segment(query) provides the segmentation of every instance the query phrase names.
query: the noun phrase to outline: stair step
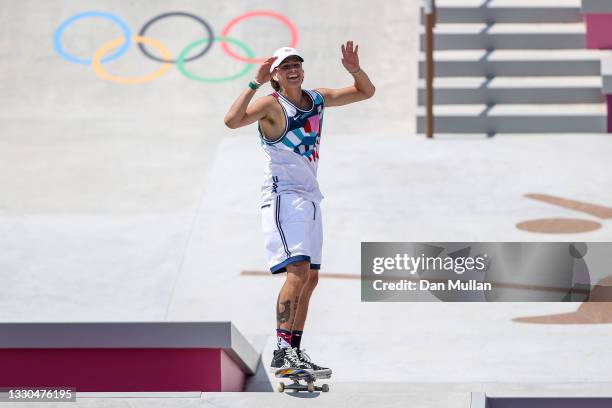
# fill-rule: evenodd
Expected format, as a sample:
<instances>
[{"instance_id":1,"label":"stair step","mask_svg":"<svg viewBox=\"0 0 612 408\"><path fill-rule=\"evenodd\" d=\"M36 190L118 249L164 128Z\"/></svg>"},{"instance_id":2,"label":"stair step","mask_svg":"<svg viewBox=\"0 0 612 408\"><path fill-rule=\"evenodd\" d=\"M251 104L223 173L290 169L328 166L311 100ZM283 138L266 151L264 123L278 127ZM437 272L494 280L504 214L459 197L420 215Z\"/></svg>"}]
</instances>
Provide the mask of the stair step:
<instances>
[{"instance_id":1,"label":"stair step","mask_svg":"<svg viewBox=\"0 0 612 408\"><path fill-rule=\"evenodd\" d=\"M501 133L605 133L607 128L607 113L605 104L523 104L519 105L496 105L488 107L484 105L434 105L435 126L435 132L446 133L484 133L488 134ZM417 115L417 133L424 133L425 107L419 107Z\"/></svg>"},{"instance_id":2,"label":"stair step","mask_svg":"<svg viewBox=\"0 0 612 408\"><path fill-rule=\"evenodd\" d=\"M580 0L560 0L556 1L544 0L493 0L489 2L482 0L437 0L438 23L471 23L486 22L509 23L539 23L562 22L582 22L582 15L580 11L581 4Z\"/></svg>"},{"instance_id":3,"label":"stair step","mask_svg":"<svg viewBox=\"0 0 612 408\"><path fill-rule=\"evenodd\" d=\"M469 77L518 76L591 76L600 74L600 59L604 55L601 51L595 50L577 49L573 50L552 50L544 52L537 50L446 50L434 51L435 73L436 77L452 77L465 76ZM422 52L419 57L419 74L422 79L424 73L424 56Z\"/></svg>"},{"instance_id":4,"label":"stair step","mask_svg":"<svg viewBox=\"0 0 612 408\"><path fill-rule=\"evenodd\" d=\"M434 104L498 104L573 103L601 103L605 101L602 91L602 79L598 76L581 77L497 77L489 79L482 77L457 77L435 78L434 83ZM425 82L422 78L419 82L418 103L422 106L425 102Z\"/></svg>"},{"instance_id":5,"label":"stair step","mask_svg":"<svg viewBox=\"0 0 612 408\"><path fill-rule=\"evenodd\" d=\"M442 24L436 25L434 42L436 50L469 49L579 49L585 47L585 34L586 30L584 24L580 23L554 24ZM424 27L421 27L420 49L424 50Z\"/></svg>"}]
</instances>

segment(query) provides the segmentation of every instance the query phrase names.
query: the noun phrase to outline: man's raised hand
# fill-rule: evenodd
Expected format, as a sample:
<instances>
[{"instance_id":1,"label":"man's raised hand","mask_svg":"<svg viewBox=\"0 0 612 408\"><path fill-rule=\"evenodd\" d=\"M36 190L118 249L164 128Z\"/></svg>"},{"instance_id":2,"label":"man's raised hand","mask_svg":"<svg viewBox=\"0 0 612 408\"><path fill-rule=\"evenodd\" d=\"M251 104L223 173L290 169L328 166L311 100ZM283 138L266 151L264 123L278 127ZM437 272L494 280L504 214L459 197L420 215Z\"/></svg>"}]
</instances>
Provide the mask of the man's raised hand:
<instances>
[{"instance_id":1,"label":"man's raised hand","mask_svg":"<svg viewBox=\"0 0 612 408\"><path fill-rule=\"evenodd\" d=\"M356 73L360 71L359 59L358 54L358 45L354 46L353 41L348 40L345 44L341 44L342 60L341 58L342 63L345 68L350 73Z\"/></svg>"},{"instance_id":2,"label":"man's raised hand","mask_svg":"<svg viewBox=\"0 0 612 408\"><path fill-rule=\"evenodd\" d=\"M259 68L255 78L256 81L261 84L268 82L271 78L270 68L273 63L277 58L278 57L270 57L264 62L262 64Z\"/></svg>"}]
</instances>

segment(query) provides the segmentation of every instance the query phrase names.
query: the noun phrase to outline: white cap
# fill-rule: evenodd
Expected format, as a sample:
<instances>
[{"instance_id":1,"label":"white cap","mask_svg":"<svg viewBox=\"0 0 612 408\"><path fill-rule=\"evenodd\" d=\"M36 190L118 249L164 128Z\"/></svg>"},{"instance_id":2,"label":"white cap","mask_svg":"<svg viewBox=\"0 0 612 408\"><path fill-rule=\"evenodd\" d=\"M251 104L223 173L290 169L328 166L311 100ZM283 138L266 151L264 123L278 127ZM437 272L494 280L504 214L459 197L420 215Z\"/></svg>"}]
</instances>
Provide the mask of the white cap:
<instances>
[{"instance_id":1,"label":"white cap","mask_svg":"<svg viewBox=\"0 0 612 408\"><path fill-rule=\"evenodd\" d=\"M296 49L289 47L283 47L278 49L274 52L273 56L278 58L271 64L270 71L271 72L283 62L287 58L291 56L295 56L299 58L303 63L304 59Z\"/></svg>"}]
</instances>

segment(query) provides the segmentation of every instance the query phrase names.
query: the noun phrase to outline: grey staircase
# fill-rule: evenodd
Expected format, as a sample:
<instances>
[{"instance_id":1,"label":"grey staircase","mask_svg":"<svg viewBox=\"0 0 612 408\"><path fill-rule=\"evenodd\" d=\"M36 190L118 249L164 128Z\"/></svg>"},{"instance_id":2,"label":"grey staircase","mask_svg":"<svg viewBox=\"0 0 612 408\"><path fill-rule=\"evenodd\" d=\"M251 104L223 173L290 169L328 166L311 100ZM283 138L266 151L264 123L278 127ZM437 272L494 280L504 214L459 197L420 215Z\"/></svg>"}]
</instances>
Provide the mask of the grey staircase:
<instances>
[{"instance_id":1,"label":"grey staircase","mask_svg":"<svg viewBox=\"0 0 612 408\"><path fill-rule=\"evenodd\" d=\"M436 133L483 133L489 135L500 133L603 133L607 130L607 118L605 100L602 90L600 51L584 49L585 30L580 9L580 0L437 0L438 23L434 31L435 52L434 111ZM419 63L418 132L424 133L424 30L421 28L421 54Z\"/></svg>"}]
</instances>

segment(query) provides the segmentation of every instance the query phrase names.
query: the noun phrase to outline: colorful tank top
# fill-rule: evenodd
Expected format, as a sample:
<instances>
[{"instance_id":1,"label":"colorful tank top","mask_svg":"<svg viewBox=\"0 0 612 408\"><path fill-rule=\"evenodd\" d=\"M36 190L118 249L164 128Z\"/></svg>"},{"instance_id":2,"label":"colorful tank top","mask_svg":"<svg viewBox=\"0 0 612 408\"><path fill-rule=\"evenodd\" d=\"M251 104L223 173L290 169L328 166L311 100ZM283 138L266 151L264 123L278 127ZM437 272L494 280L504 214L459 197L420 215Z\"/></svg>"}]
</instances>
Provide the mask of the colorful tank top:
<instances>
[{"instance_id":1,"label":"colorful tank top","mask_svg":"<svg viewBox=\"0 0 612 408\"><path fill-rule=\"evenodd\" d=\"M259 127L259 133L266 160L262 190L262 204L266 204L272 201L278 194L289 193L294 193L310 201L319 202L323 199L317 180L317 168L319 157L319 149L323 119L324 99L319 92L312 90L302 90L312 103L310 109L306 110L300 109L278 92L272 94L281 106L285 116L285 129L280 138L274 141L270 141L265 138Z\"/></svg>"}]
</instances>

